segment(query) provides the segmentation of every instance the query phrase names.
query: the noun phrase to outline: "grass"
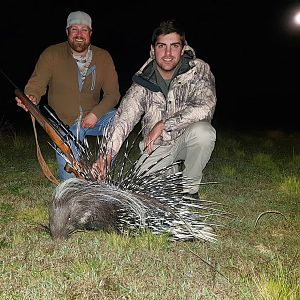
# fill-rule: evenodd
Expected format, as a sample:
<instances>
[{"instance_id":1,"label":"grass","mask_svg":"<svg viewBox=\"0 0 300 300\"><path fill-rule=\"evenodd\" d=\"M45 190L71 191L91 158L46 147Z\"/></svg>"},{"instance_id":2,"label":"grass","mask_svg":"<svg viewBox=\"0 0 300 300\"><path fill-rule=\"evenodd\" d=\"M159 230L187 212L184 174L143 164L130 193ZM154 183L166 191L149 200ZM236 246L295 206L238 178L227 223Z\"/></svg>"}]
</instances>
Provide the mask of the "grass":
<instances>
[{"instance_id":1,"label":"grass","mask_svg":"<svg viewBox=\"0 0 300 300\"><path fill-rule=\"evenodd\" d=\"M187 243L171 242L164 236L155 236L148 232L135 236L111 234L100 232L82 232L75 234L67 241L53 242L43 227L49 221L47 208L55 186L44 177L36 158L33 133L21 134L6 132L0 133L0 190L0 299L157 299L161 300L228 299L281 299L300 300L300 206L299 202L300 184L300 135L296 133L281 132L276 134L265 131L250 132L224 131L219 130L217 143L211 159L204 172L204 182L215 181L219 183L201 186L199 193L202 198L220 203L230 216L222 219L223 227L217 228L218 242L209 244L200 241ZM45 142L49 139L39 130L40 145L45 158L54 174L56 170L54 151Z\"/></svg>"}]
</instances>

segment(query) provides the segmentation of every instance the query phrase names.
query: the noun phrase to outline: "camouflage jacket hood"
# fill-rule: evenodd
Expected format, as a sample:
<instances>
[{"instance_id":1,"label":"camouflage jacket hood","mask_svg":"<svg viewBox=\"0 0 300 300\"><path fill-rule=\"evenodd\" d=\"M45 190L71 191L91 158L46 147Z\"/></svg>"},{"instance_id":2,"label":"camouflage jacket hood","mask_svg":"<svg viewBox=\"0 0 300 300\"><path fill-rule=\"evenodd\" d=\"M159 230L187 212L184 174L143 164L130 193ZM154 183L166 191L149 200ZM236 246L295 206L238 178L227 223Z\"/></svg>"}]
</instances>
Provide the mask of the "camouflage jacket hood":
<instances>
[{"instance_id":1,"label":"camouflage jacket hood","mask_svg":"<svg viewBox=\"0 0 300 300\"><path fill-rule=\"evenodd\" d=\"M167 97L165 97L161 89L157 83L154 67L154 58L150 57L140 69L133 77L133 83L122 99L113 123L109 130L108 144L108 148L114 156L119 150L123 142L142 117L143 137L147 135L156 123L163 119L165 123L165 130L155 144L166 145L174 142L177 137L181 135L187 126L195 122L204 120L210 122L214 113L216 103L215 80L208 64L200 59L196 58L194 50L190 46L186 46L180 67L177 71L176 75L171 81Z\"/></svg>"}]
</instances>

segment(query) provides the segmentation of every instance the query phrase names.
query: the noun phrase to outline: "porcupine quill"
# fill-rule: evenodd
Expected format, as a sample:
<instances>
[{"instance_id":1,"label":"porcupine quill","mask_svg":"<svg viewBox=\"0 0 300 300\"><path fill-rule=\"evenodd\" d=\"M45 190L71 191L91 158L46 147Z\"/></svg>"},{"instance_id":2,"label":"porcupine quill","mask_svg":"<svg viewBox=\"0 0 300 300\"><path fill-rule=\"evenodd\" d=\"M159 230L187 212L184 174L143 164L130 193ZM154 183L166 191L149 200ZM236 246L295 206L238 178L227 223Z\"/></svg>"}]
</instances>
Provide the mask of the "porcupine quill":
<instances>
[{"instance_id":1,"label":"porcupine quill","mask_svg":"<svg viewBox=\"0 0 300 300\"><path fill-rule=\"evenodd\" d=\"M215 207L216 203L202 200L187 196L182 193L183 189L191 184L189 179L183 177L182 172L170 174L170 170L177 166L179 162L165 168L148 174L145 170L142 174L136 166L137 161L133 162L129 161L129 154L137 140L137 136L129 148L127 139L125 150L120 164L115 160L105 179L95 181L76 178L72 178L63 182L55 189L49 208L49 228L52 239L68 239L75 231L86 230L97 230L112 231L120 233L127 232L138 233L145 229L151 230L155 234L168 234L171 241L186 241L198 239L213 242L218 240L214 229L218 225L208 221L215 217L224 213ZM96 161L91 158L93 156L87 139L84 143L85 150L81 152L81 160L87 170L92 169L91 162ZM100 142L97 138L98 149L96 155L105 154L105 137ZM129 170L125 171L126 162L130 164ZM152 168L155 164L148 169Z\"/></svg>"}]
</instances>

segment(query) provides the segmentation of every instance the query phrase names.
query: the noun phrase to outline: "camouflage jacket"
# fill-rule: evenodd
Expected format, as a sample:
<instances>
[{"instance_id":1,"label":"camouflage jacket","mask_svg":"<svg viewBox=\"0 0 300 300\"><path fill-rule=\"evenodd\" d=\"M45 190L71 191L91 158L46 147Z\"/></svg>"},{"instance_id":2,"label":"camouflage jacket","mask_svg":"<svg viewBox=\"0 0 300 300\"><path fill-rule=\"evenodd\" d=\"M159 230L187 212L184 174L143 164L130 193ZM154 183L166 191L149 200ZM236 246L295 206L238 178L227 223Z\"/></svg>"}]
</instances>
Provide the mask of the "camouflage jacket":
<instances>
[{"instance_id":1,"label":"camouflage jacket","mask_svg":"<svg viewBox=\"0 0 300 300\"><path fill-rule=\"evenodd\" d=\"M115 118L108 131L108 142L107 147L113 156L118 152L124 141L137 123L142 119L143 137L146 137L155 124L160 120L164 120L165 124L165 129L160 138L155 143L161 145L167 145L171 143L184 132L185 128L192 123L205 120L211 122L214 113L216 102L215 80L208 64L202 60L195 57L195 52L191 47L187 46L185 52L182 58L182 62L177 74L171 81L167 97L164 96L161 89L157 83L155 73L153 66L154 58L150 57L137 73L133 77L133 83L122 99Z\"/></svg>"}]
</instances>

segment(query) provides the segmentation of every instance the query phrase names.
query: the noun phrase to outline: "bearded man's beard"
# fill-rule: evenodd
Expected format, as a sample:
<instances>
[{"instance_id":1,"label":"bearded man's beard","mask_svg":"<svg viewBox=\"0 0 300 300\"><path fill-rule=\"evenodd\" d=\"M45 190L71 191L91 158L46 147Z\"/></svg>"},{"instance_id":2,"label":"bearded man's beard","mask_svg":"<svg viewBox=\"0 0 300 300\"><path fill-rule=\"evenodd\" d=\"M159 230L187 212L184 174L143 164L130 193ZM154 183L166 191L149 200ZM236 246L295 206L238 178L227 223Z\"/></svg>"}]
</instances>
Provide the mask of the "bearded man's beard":
<instances>
[{"instance_id":1,"label":"bearded man's beard","mask_svg":"<svg viewBox=\"0 0 300 300\"><path fill-rule=\"evenodd\" d=\"M79 53L83 52L88 49L89 44L84 42L77 42L69 41L70 47L75 51Z\"/></svg>"}]
</instances>

